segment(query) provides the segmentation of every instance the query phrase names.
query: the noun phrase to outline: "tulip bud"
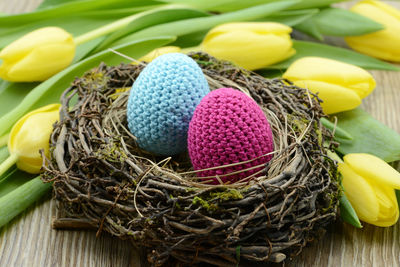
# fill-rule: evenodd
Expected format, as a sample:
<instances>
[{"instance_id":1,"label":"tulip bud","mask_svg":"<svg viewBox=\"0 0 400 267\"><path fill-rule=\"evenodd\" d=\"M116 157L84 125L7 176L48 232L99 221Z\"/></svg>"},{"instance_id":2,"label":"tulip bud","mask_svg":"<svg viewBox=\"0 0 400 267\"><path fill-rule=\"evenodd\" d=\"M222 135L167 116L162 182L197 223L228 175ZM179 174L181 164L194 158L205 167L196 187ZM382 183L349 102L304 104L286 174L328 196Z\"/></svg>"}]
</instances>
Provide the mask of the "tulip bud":
<instances>
[{"instance_id":1,"label":"tulip bud","mask_svg":"<svg viewBox=\"0 0 400 267\"><path fill-rule=\"evenodd\" d=\"M19 82L24 82L43 81L65 68L72 62L75 54L75 44L72 35L60 28L56 27L46 27L31 32L21 37L4 48L0 53L0 59L4 60L0 68L0 78L8 81Z\"/></svg>"},{"instance_id":2,"label":"tulip bud","mask_svg":"<svg viewBox=\"0 0 400 267\"><path fill-rule=\"evenodd\" d=\"M13 127L10 133L8 144L10 155L16 157L17 162L16 163L18 168L30 173L39 173L42 165L42 159L39 150L44 149L46 156L49 156L49 140L53 129L53 125L59 118L59 112L60 104L51 104L30 112L21 118Z\"/></svg>"},{"instance_id":3,"label":"tulip bud","mask_svg":"<svg viewBox=\"0 0 400 267\"><path fill-rule=\"evenodd\" d=\"M385 29L372 33L359 36L354 36L345 38L348 45L353 49L359 52L378 58L389 61L400 62L400 11L380 1L369 0L361 1L351 8L351 11L369 18L383 25Z\"/></svg>"},{"instance_id":4,"label":"tulip bud","mask_svg":"<svg viewBox=\"0 0 400 267\"><path fill-rule=\"evenodd\" d=\"M170 53L177 53L181 52L181 48L176 46L164 46L166 47L162 47L155 49L139 59L137 60L139 61L150 62L159 56L162 55Z\"/></svg>"},{"instance_id":5,"label":"tulip bud","mask_svg":"<svg viewBox=\"0 0 400 267\"><path fill-rule=\"evenodd\" d=\"M292 29L285 25L277 23L267 22L243 22L241 23L229 23L220 25L210 30L204 39L201 45L202 51L206 52L215 57L221 59L231 61L240 66L249 70L259 69L286 59L295 54L290 36Z\"/></svg>"},{"instance_id":6,"label":"tulip bud","mask_svg":"<svg viewBox=\"0 0 400 267\"><path fill-rule=\"evenodd\" d=\"M318 93L318 97L322 100L321 106L326 114L330 114L353 109L361 104L361 100L372 92L375 87L376 83L373 77L366 71L356 66L330 59L315 57L304 57L294 62L282 76L291 81L297 86L309 89L313 93Z\"/></svg>"},{"instance_id":7,"label":"tulip bud","mask_svg":"<svg viewBox=\"0 0 400 267\"><path fill-rule=\"evenodd\" d=\"M343 177L342 182L344 193L349 200L360 219L368 223L378 226L386 227L394 225L397 221L399 216L399 208L394 189L400 189L400 173L398 172L380 158L369 154L358 153L344 155L344 163L339 163L338 168Z\"/></svg>"}]
</instances>

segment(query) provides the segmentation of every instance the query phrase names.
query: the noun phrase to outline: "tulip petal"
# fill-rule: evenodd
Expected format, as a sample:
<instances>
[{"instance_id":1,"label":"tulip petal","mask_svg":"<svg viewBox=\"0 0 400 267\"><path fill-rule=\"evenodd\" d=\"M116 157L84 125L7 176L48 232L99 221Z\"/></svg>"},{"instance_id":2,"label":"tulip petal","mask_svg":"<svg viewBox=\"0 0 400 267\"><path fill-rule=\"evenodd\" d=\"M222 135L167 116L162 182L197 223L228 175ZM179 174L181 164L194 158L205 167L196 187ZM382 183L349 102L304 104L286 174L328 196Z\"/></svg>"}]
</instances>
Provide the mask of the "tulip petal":
<instances>
[{"instance_id":1,"label":"tulip petal","mask_svg":"<svg viewBox=\"0 0 400 267\"><path fill-rule=\"evenodd\" d=\"M378 200L372 187L365 179L353 171L347 164L343 163L338 163L338 169L343 176L342 183L344 189L344 193L349 200L360 219L366 222L370 223L374 222L378 219L379 211L379 205Z\"/></svg>"},{"instance_id":2,"label":"tulip petal","mask_svg":"<svg viewBox=\"0 0 400 267\"><path fill-rule=\"evenodd\" d=\"M8 73L11 66L11 65L7 63L9 62L3 61L3 62L0 66L0 78L2 78L4 80L9 80Z\"/></svg>"},{"instance_id":3,"label":"tulip petal","mask_svg":"<svg viewBox=\"0 0 400 267\"><path fill-rule=\"evenodd\" d=\"M350 165L353 170L360 175L380 184L386 185L392 188L400 189L400 173L393 168L383 160L373 155L364 153L352 153L344 156L343 159L346 164Z\"/></svg>"},{"instance_id":4,"label":"tulip petal","mask_svg":"<svg viewBox=\"0 0 400 267\"><path fill-rule=\"evenodd\" d=\"M63 69L71 63L75 54L75 44L72 35L60 28L56 27L45 27L29 33L5 47L0 53L0 58L2 58L3 62L0 68L0 77L9 81L19 82L42 81L48 78Z\"/></svg>"},{"instance_id":5,"label":"tulip petal","mask_svg":"<svg viewBox=\"0 0 400 267\"><path fill-rule=\"evenodd\" d=\"M22 170L32 173L39 173L42 165L42 160L38 150L43 149L48 157L49 151L49 139L53 129L53 125L59 117L59 104L51 104L33 111L27 114L18 121L13 127L11 131L8 146L10 154L15 154L18 156L17 167Z\"/></svg>"},{"instance_id":6,"label":"tulip petal","mask_svg":"<svg viewBox=\"0 0 400 267\"><path fill-rule=\"evenodd\" d=\"M322 101L321 106L326 114L330 114L353 109L361 104L361 100L359 96L353 91L339 85L332 84L319 81L305 80L299 81L294 81L294 84L300 87L305 88L318 95L318 96ZM283 77L290 80L291 79L284 74Z\"/></svg>"},{"instance_id":7,"label":"tulip petal","mask_svg":"<svg viewBox=\"0 0 400 267\"><path fill-rule=\"evenodd\" d=\"M203 41L207 42L211 39L219 35L234 31L243 31L252 32L260 34L267 34L271 33L278 34L282 34L282 35L291 33L293 31L290 27L283 24L270 22L261 23L253 22L243 22L241 23L230 23L222 24L210 30L207 34Z\"/></svg>"},{"instance_id":8,"label":"tulip petal","mask_svg":"<svg viewBox=\"0 0 400 267\"><path fill-rule=\"evenodd\" d=\"M388 186L382 184L376 183L371 183L374 189L380 205L378 219L372 224L383 227L388 227L394 225L397 221L399 217L399 208L394 189Z\"/></svg>"},{"instance_id":9,"label":"tulip petal","mask_svg":"<svg viewBox=\"0 0 400 267\"><path fill-rule=\"evenodd\" d=\"M293 81L302 80L311 80L324 82L339 85L352 90L358 94L362 99L371 93L375 87L376 83L372 75L363 69L353 65L331 59L316 57L305 57L295 61L288 69L285 73L284 77Z\"/></svg>"},{"instance_id":10,"label":"tulip petal","mask_svg":"<svg viewBox=\"0 0 400 267\"><path fill-rule=\"evenodd\" d=\"M208 53L220 59L229 60L244 68L251 70L258 69L275 63L290 57L293 53L292 43L290 38L273 34L258 34L260 33L237 30L238 31L227 32L222 35L215 36L215 37L207 42L203 42L202 49Z\"/></svg>"},{"instance_id":11,"label":"tulip petal","mask_svg":"<svg viewBox=\"0 0 400 267\"><path fill-rule=\"evenodd\" d=\"M44 27L29 33L16 40L4 48L0 53L0 58L7 60L11 60L16 61L27 55L30 51L37 47L44 45L50 44L67 43L73 42L73 36L61 28L57 27Z\"/></svg>"},{"instance_id":12,"label":"tulip petal","mask_svg":"<svg viewBox=\"0 0 400 267\"><path fill-rule=\"evenodd\" d=\"M293 55L295 51L292 47L292 42L289 35L291 28L285 25L270 22L264 23L249 23L244 22L240 23L230 23L221 25L216 27L209 32L204 39L201 45L202 50L218 58L231 61L244 68L251 70L258 69L283 60Z\"/></svg>"},{"instance_id":13,"label":"tulip petal","mask_svg":"<svg viewBox=\"0 0 400 267\"><path fill-rule=\"evenodd\" d=\"M75 52L75 46L72 44L49 44L34 48L31 52L9 69L8 74L9 81L43 81L67 67L72 62Z\"/></svg>"},{"instance_id":14,"label":"tulip petal","mask_svg":"<svg viewBox=\"0 0 400 267\"><path fill-rule=\"evenodd\" d=\"M398 48L400 44L400 35L398 34L400 31L400 11L383 2L367 0L369 1L362 1L351 8L351 11L358 13L384 25L386 29L368 34L359 36L347 37L345 39L349 46L355 50L368 55L390 61L400 62L400 49Z\"/></svg>"}]
</instances>

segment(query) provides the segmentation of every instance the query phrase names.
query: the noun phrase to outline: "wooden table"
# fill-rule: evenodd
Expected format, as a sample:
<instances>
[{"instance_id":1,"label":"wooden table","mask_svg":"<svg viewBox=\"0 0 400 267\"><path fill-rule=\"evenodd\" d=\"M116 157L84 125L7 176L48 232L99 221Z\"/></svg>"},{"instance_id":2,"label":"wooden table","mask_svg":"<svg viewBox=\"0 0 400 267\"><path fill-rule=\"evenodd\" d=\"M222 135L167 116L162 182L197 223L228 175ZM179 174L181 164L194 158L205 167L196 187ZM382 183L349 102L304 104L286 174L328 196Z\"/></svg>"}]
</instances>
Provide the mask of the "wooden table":
<instances>
[{"instance_id":1,"label":"wooden table","mask_svg":"<svg viewBox=\"0 0 400 267\"><path fill-rule=\"evenodd\" d=\"M51 219L56 215L55 201L47 200L26 211L0 230L0 266L26 267L69 266L73 267L128 266L142 266L138 252L134 250L129 241L122 241L105 234L96 239L95 232L85 231L59 231L51 229ZM320 240L306 247L301 255L285 266L330 266L335 267L364 266L385 266L389 267L400 266L400 222L389 228L380 228L364 224L364 229L356 229L349 225L338 222L330 227L326 235ZM363 107L376 118L400 133L400 73L385 71L371 71L377 82L377 87L371 95L364 100ZM17 13L32 10L43 0L18 0L12 1L0 0L0 12ZM391 2L400 8L400 3ZM349 6L346 2L343 6Z\"/></svg>"}]
</instances>

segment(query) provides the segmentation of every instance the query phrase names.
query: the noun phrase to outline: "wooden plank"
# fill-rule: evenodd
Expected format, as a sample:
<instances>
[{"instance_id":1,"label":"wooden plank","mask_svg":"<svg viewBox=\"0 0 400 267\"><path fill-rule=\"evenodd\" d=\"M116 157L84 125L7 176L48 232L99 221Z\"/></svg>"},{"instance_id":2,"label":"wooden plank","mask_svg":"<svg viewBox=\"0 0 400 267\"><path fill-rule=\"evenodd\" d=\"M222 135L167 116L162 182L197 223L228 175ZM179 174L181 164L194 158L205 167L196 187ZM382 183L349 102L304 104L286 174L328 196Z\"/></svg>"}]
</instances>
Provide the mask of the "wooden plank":
<instances>
[{"instance_id":1,"label":"wooden plank","mask_svg":"<svg viewBox=\"0 0 400 267\"><path fill-rule=\"evenodd\" d=\"M96 239L95 232L85 231L58 231L51 229L50 223L56 212L55 201L51 200L46 201L31 208L0 230L0 266L44 266L80 266L84 267L99 266L140 266L139 256L129 241L123 241L105 234ZM325 266L335 267L362 266L400 266L400 222L389 228L382 228L365 225L361 231L339 221L329 228L327 234L320 240L311 244L296 258L291 262L286 263L286 266ZM399 72L377 71L371 71L377 82L377 88L371 95L364 100L363 107L376 118L400 133L400 76ZM33 10L42 0L28 0L8 1L2 0L0 4L0 12L17 13ZM340 39L330 39L329 42L339 45L344 45ZM400 2L389 1L393 4L400 8ZM341 6L349 6L346 2Z\"/></svg>"}]
</instances>

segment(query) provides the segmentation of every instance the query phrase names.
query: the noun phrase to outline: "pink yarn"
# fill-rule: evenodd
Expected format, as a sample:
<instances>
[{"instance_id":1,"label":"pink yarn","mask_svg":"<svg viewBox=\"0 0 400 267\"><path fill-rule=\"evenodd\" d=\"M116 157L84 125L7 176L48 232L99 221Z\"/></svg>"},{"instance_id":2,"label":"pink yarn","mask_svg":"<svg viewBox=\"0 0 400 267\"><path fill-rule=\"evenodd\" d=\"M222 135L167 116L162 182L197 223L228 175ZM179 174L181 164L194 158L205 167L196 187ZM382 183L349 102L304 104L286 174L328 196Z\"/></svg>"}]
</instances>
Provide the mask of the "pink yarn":
<instances>
[{"instance_id":1,"label":"pink yarn","mask_svg":"<svg viewBox=\"0 0 400 267\"><path fill-rule=\"evenodd\" d=\"M230 88L221 88L211 92L204 97L196 108L193 116L189 125L188 138L188 147L189 153L194 169L198 170L240 162L250 160L264 155L273 151L273 137L271 129L266 116L256 102L245 94L237 90ZM272 157L272 155L268 155L248 163L198 173L198 177L221 175L245 169L268 162ZM256 169L220 178L224 183L228 182L232 183L244 178L261 170L262 167ZM218 180L214 179L212 183L217 184Z\"/></svg>"}]
</instances>

